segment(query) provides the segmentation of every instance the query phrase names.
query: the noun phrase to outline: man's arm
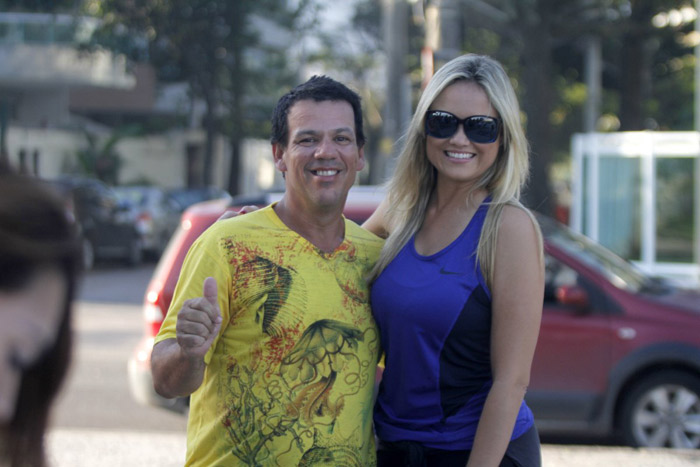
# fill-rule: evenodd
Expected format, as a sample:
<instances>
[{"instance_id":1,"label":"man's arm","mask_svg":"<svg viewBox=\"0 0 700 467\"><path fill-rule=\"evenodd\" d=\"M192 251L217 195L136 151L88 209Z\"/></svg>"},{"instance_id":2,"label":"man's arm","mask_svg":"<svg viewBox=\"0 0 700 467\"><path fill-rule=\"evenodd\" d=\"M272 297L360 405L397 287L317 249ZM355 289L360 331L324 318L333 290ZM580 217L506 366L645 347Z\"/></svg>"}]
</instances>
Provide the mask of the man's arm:
<instances>
[{"instance_id":1,"label":"man's arm","mask_svg":"<svg viewBox=\"0 0 700 467\"><path fill-rule=\"evenodd\" d=\"M206 366L204 358L219 332L222 320L217 299L217 284L215 278L207 277L203 285L203 296L185 301L177 316L176 331L176 338L168 339L158 343L154 346L151 357L151 364L155 391L162 396L168 398L188 395L195 391L201 384Z\"/></svg>"}]
</instances>

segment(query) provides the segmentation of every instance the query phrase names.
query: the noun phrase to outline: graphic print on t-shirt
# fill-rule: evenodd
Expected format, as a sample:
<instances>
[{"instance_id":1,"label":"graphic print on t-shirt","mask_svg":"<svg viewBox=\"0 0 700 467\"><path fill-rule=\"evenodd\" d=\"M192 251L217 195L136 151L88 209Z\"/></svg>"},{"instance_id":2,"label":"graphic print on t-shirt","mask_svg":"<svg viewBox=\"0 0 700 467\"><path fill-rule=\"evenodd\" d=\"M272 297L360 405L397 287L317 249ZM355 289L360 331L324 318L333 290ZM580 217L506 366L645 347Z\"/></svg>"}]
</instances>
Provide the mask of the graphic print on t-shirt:
<instances>
[{"instance_id":1,"label":"graphic print on t-shirt","mask_svg":"<svg viewBox=\"0 0 700 467\"><path fill-rule=\"evenodd\" d=\"M274 451L269 446L287 438L290 450L302 450L301 465L312 465L321 459L336 465L362 465L355 450L346 448L348 444L363 444L361 430L353 430L354 442L339 441L332 435L339 416L345 409L345 399L359 392L368 381L362 370L370 365L371 361L361 361L356 352L359 343L364 341L365 335L358 327L332 319L320 319L303 328L304 312L308 307L307 283L293 270L251 251L251 255L242 254L247 246L233 242L226 246L235 249L236 277L247 279L239 281L242 309L254 310L254 321L259 332L267 336L266 342L252 345L253 358L239 361L229 353L221 387L226 387L225 415L221 421L231 440L231 452L245 464L254 465L270 461ZM233 315L230 325L238 325L249 317ZM350 296L358 292L340 287L345 295ZM347 281L337 278L338 286ZM308 440L314 441L308 450Z\"/></svg>"}]
</instances>

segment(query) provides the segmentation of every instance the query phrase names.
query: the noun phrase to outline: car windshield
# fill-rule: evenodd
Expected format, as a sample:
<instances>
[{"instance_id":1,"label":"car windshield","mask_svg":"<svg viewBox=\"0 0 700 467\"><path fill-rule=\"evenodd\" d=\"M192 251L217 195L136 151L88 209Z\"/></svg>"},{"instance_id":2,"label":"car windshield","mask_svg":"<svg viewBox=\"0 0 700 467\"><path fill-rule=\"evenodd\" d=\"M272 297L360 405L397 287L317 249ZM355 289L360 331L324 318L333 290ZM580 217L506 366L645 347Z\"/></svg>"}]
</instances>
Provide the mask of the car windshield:
<instances>
[{"instance_id":1,"label":"car windshield","mask_svg":"<svg viewBox=\"0 0 700 467\"><path fill-rule=\"evenodd\" d=\"M599 272L618 288L637 293L661 294L667 291L668 287L664 281L649 276L627 261L621 258L611 251L588 238L569 229L556 221L540 216L538 217L546 242L554 245L566 253Z\"/></svg>"}]
</instances>

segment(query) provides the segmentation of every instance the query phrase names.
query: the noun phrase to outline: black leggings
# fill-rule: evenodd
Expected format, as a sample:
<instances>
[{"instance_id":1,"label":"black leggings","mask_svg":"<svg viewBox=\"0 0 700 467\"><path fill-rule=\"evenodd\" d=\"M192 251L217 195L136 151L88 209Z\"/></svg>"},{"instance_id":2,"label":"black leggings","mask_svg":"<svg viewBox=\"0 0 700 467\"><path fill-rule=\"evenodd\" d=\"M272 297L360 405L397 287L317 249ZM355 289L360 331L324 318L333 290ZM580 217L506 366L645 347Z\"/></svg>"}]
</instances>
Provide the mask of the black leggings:
<instances>
[{"instance_id":1,"label":"black leggings","mask_svg":"<svg viewBox=\"0 0 700 467\"><path fill-rule=\"evenodd\" d=\"M452 451L425 447L417 443L405 441L401 442L379 442L377 453L377 467L462 467L466 466L471 450ZM537 431L534 425L519 437L509 443L500 467L541 467L540 443Z\"/></svg>"}]
</instances>

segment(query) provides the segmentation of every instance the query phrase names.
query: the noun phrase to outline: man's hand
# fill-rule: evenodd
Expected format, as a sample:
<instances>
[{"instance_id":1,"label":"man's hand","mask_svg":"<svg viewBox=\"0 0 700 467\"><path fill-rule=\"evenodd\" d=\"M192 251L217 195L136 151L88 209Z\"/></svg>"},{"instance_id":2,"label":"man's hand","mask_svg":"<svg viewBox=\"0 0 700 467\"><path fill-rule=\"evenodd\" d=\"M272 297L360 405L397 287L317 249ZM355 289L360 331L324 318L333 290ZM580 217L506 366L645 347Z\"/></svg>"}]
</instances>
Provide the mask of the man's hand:
<instances>
[{"instance_id":1,"label":"man's hand","mask_svg":"<svg viewBox=\"0 0 700 467\"><path fill-rule=\"evenodd\" d=\"M220 329L222 320L218 304L216 280L212 277L207 277L203 284L203 296L185 301L177 316L176 333L177 342L183 354L190 358L203 358L211 346Z\"/></svg>"},{"instance_id":2,"label":"man's hand","mask_svg":"<svg viewBox=\"0 0 700 467\"><path fill-rule=\"evenodd\" d=\"M259 209L257 206L252 205L248 205L243 207L238 211L226 211L216 220L218 221L239 216L248 213L255 211Z\"/></svg>"}]
</instances>

